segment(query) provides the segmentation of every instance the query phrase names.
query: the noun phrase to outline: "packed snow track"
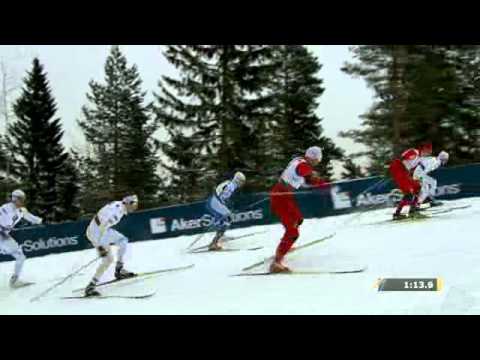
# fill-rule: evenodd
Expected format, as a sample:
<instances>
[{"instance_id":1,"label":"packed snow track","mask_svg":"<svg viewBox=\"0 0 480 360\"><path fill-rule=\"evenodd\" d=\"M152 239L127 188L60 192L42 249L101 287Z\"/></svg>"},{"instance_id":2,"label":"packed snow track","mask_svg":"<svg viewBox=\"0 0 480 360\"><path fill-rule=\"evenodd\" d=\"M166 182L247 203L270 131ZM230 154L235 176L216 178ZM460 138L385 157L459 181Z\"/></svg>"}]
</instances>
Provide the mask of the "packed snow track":
<instances>
[{"instance_id":1,"label":"packed snow track","mask_svg":"<svg viewBox=\"0 0 480 360\"><path fill-rule=\"evenodd\" d=\"M231 246L237 248L264 247L258 250L215 253L187 254L185 249L197 235L161 240L131 243L125 264L133 271L145 272L166 268L194 264L193 268L182 271L167 273L131 283L120 283L104 290L105 295L123 296L136 295L156 291L155 296L144 299L124 299L120 298L64 300L60 297L72 296L72 290L84 287L89 281L95 269L94 265L37 301L30 300L96 256L93 250L27 259L23 274L24 280L35 281L36 285L11 291L7 286L14 262L0 263L0 314L480 314L480 246L478 232L480 216L480 198L444 202L445 208L467 205L471 207L436 215L432 219L406 223L390 223L391 210L386 209L327 218L305 220L297 246L336 233L332 238L288 256L287 264L294 269L321 270L339 270L367 266L366 272L352 274L292 275L279 276L231 277L245 267L272 255L284 230L280 224L232 230L227 235L237 236L254 232L258 234L231 242ZM437 292L378 292L375 284L378 278L423 278L443 278L444 288ZM213 234L206 234L197 245L205 245ZM114 277L111 269L102 280L107 281Z\"/></svg>"}]
</instances>

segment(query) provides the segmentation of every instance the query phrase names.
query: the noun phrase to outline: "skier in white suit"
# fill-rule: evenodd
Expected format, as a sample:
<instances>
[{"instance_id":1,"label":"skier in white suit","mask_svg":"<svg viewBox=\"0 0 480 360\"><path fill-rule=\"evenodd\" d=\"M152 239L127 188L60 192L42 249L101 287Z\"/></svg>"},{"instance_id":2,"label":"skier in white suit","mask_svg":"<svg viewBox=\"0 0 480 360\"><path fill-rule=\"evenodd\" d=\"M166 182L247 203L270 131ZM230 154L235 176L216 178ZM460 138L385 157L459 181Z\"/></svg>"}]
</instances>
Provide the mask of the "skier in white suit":
<instances>
[{"instance_id":1,"label":"skier in white suit","mask_svg":"<svg viewBox=\"0 0 480 360\"><path fill-rule=\"evenodd\" d=\"M115 271L115 279L126 279L137 275L124 269L123 258L127 248L128 238L117 231L111 228L120 222L124 216L137 210L138 208L138 197L135 195L125 197L122 201L114 201L104 206L91 221L87 229L86 234L87 238L97 250L100 257L102 257L102 262L99 266L93 278L85 290L85 296L99 296L101 295L95 288L99 280L114 260L110 245L118 245L118 256Z\"/></svg>"},{"instance_id":2,"label":"skier in white suit","mask_svg":"<svg viewBox=\"0 0 480 360\"><path fill-rule=\"evenodd\" d=\"M15 258L15 263L14 272L10 279L10 287L16 288L31 284L31 283L22 282L19 278L26 258L21 247L10 234L10 233L14 227L22 218L33 224L42 224L42 218L33 215L24 207L26 196L22 190L14 190L11 195L11 201L0 207L0 252Z\"/></svg>"},{"instance_id":3,"label":"skier in white suit","mask_svg":"<svg viewBox=\"0 0 480 360\"><path fill-rule=\"evenodd\" d=\"M441 151L437 157L431 156L425 156L421 157L418 163L413 172L413 178L420 181L421 185L421 189L418 198L418 204L428 203L432 206L438 206L442 203L435 200L435 196L437 187L437 180L427 174L432 172L441 166L446 164L449 159L449 155L446 151Z\"/></svg>"}]
</instances>

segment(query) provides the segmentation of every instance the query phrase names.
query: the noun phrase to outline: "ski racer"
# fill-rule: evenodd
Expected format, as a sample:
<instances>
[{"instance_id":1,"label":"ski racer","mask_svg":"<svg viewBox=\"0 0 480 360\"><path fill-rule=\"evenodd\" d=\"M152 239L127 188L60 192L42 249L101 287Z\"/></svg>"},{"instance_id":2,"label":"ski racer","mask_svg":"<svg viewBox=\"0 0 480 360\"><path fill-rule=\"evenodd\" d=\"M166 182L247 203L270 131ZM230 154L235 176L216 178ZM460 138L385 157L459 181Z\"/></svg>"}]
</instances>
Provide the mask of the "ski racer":
<instances>
[{"instance_id":1,"label":"ski racer","mask_svg":"<svg viewBox=\"0 0 480 360\"><path fill-rule=\"evenodd\" d=\"M214 228L216 229L216 233L212 241L209 246L209 251L217 251L223 249L221 242L227 229L231 226L233 214L229 207L229 203L232 197L236 192L239 189L245 184L246 178L244 174L240 172L236 172L231 180L227 180L218 185L215 189L214 193L208 199L206 204L207 210L214 218Z\"/></svg>"},{"instance_id":2,"label":"ski racer","mask_svg":"<svg viewBox=\"0 0 480 360\"><path fill-rule=\"evenodd\" d=\"M14 272L10 279L9 283L11 288L16 288L33 284L19 280L20 275L26 258L21 247L10 234L10 233L15 226L22 218L31 223L38 225L42 223L42 218L33 215L24 207L26 196L22 190L14 190L11 195L11 201L0 207L0 251L15 258Z\"/></svg>"},{"instance_id":3,"label":"ski racer","mask_svg":"<svg viewBox=\"0 0 480 360\"><path fill-rule=\"evenodd\" d=\"M85 289L85 296L88 297L101 295L96 289L99 280L113 262L114 260L110 245L118 245L118 258L116 263L114 277L119 280L136 276L136 274L125 270L123 260L127 248L128 238L117 231L111 228L120 222L122 218L138 209L138 197L134 194L126 197L121 201L114 201L102 207L91 221L87 229L86 234L87 238L97 250L98 254L103 259L91 281Z\"/></svg>"},{"instance_id":4,"label":"ski racer","mask_svg":"<svg viewBox=\"0 0 480 360\"><path fill-rule=\"evenodd\" d=\"M422 189L421 177L425 178L420 169L415 177L414 174L415 171L423 158L427 158L431 156L432 152L432 147L431 143L426 143L417 148L411 148L403 152L399 158L393 160L389 168L390 173L395 183L403 194L403 197L397 206L393 218L395 220L403 219L411 215L415 216L419 208L419 196ZM448 162L448 154L442 151L437 158L442 163ZM409 212L406 216L401 213L403 208L408 205L409 207ZM425 183L424 188L427 193L430 186Z\"/></svg>"},{"instance_id":5,"label":"ski racer","mask_svg":"<svg viewBox=\"0 0 480 360\"><path fill-rule=\"evenodd\" d=\"M274 273L287 272L291 270L281 262L299 237L299 228L303 221L303 216L294 197L295 190L302 188L325 188L330 185L320 178L313 168L322 161L322 148L315 146L308 148L304 156L293 158L281 175L278 181L271 190L270 195L272 212L279 218L285 229L284 234L275 252L274 259L270 265L270 272Z\"/></svg>"}]
</instances>

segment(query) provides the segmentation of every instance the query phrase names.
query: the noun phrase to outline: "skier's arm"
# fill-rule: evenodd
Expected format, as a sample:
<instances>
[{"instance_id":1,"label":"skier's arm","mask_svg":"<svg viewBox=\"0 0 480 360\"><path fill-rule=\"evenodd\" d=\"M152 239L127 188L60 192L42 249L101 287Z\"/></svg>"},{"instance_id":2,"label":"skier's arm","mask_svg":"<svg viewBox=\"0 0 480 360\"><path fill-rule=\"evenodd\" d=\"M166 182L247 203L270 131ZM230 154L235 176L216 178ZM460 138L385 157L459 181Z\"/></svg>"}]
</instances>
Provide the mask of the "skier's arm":
<instances>
[{"instance_id":1,"label":"skier's arm","mask_svg":"<svg viewBox=\"0 0 480 360\"><path fill-rule=\"evenodd\" d=\"M38 225L42 224L43 221L42 218L36 216L32 214L24 207L20 209L22 210L23 215L24 219L32 224Z\"/></svg>"},{"instance_id":2,"label":"skier's arm","mask_svg":"<svg viewBox=\"0 0 480 360\"><path fill-rule=\"evenodd\" d=\"M307 185L309 185L306 187L321 188L325 188L329 187L329 183L319 177L319 175L314 171L313 170L311 166L305 163L301 163L297 168L297 172L299 175L304 177Z\"/></svg>"},{"instance_id":3,"label":"skier's arm","mask_svg":"<svg viewBox=\"0 0 480 360\"><path fill-rule=\"evenodd\" d=\"M228 201L235 192L236 191L238 187L235 182L231 181L225 187L219 196L219 197L224 203Z\"/></svg>"},{"instance_id":4,"label":"skier's arm","mask_svg":"<svg viewBox=\"0 0 480 360\"><path fill-rule=\"evenodd\" d=\"M413 176L416 179L422 179L426 175L431 172L437 169L448 161L448 153L443 151L436 157L425 157L420 160L417 166L414 171Z\"/></svg>"},{"instance_id":5,"label":"skier's arm","mask_svg":"<svg viewBox=\"0 0 480 360\"><path fill-rule=\"evenodd\" d=\"M99 228L100 230L101 237L103 237L104 233L111 227L115 225L120 221L121 215L116 213L115 209L113 208L105 208L107 209L102 209L97 216L100 222Z\"/></svg>"}]
</instances>

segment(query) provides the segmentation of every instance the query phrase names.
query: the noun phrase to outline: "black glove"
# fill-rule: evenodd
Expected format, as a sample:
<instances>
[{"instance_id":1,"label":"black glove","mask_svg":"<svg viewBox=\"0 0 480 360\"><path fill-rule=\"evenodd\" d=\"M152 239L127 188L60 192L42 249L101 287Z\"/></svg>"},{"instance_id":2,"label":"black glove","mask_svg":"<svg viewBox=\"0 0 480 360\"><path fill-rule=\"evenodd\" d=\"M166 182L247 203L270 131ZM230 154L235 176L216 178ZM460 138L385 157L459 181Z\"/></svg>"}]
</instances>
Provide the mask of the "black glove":
<instances>
[{"instance_id":1,"label":"black glove","mask_svg":"<svg viewBox=\"0 0 480 360\"><path fill-rule=\"evenodd\" d=\"M102 258L107 256L108 255L108 251L104 248L105 247L99 246L97 249L98 252L100 257L102 257Z\"/></svg>"}]
</instances>

